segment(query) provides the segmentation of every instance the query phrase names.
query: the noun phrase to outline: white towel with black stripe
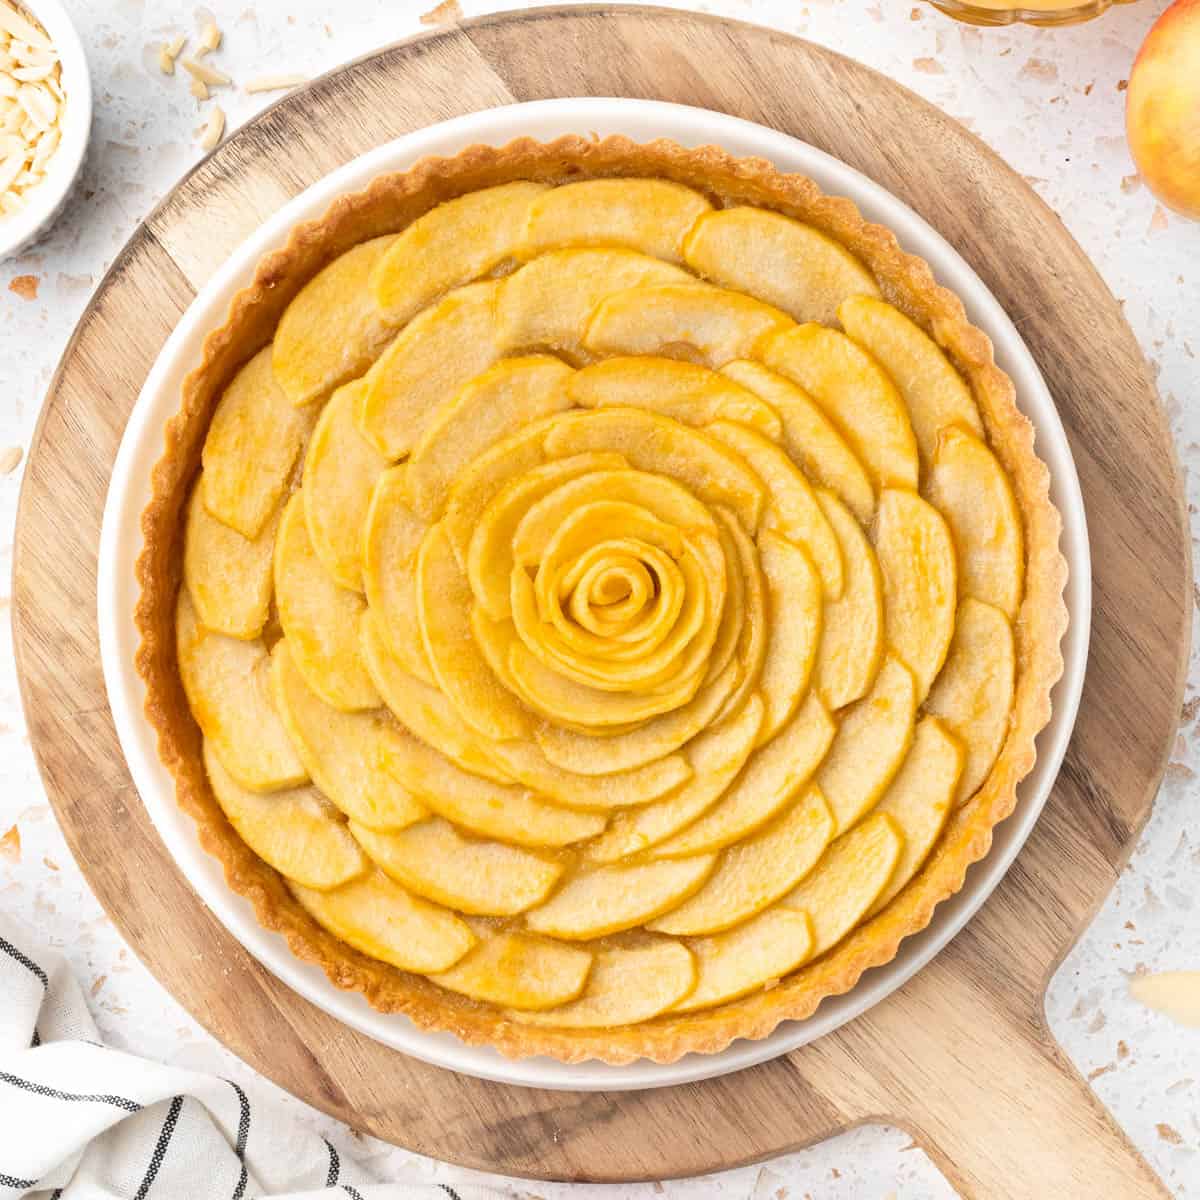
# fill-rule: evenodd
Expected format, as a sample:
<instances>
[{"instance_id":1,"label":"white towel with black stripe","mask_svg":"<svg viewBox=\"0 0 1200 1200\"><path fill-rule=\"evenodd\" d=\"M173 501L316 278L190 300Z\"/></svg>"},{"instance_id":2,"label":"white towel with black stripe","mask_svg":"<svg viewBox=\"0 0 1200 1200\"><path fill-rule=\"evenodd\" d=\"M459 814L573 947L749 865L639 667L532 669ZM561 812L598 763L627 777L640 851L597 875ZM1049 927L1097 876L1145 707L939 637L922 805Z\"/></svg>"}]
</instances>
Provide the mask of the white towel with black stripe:
<instances>
[{"instance_id":1,"label":"white towel with black stripe","mask_svg":"<svg viewBox=\"0 0 1200 1200\"><path fill-rule=\"evenodd\" d=\"M288 1200L498 1200L500 1193L485 1188L380 1182L360 1166L340 1156L328 1141L230 1080L157 1063L102 1045L79 986L62 956L34 947L0 916L0 1200L28 1196L67 1200L250 1200L253 1196Z\"/></svg>"}]
</instances>

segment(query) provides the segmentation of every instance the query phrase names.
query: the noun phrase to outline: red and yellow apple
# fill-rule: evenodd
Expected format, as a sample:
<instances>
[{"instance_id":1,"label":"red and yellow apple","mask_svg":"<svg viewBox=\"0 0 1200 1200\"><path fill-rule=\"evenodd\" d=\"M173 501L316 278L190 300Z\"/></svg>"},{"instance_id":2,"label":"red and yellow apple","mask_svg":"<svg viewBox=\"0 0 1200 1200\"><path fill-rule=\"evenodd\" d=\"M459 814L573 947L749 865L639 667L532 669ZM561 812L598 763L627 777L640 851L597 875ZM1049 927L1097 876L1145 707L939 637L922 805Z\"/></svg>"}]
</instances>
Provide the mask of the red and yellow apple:
<instances>
[{"instance_id":1,"label":"red and yellow apple","mask_svg":"<svg viewBox=\"0 0 1200 1200\"><path fill-rule=\"evenodd\" d=\"M1200 220L1200 0L1176 0L1153 25L1134 63L1129 82L1126 115L1128 141L1134 159L1146 184L1165 204L1183 214Z\"/></svg>"}]
</instances>

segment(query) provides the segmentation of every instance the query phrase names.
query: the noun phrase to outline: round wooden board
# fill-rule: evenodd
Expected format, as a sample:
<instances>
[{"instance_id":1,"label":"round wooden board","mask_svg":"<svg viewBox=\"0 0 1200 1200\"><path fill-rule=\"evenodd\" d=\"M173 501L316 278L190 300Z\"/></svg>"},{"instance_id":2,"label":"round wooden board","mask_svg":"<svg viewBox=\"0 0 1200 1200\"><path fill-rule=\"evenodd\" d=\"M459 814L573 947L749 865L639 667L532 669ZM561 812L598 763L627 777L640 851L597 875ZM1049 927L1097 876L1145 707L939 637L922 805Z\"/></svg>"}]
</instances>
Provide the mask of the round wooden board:
<instances>
[{"instance_id":1,"label":"round wooden board","mask_svg":"<svg viewBox=\"0 0 1200 1200\"><path fill-rule=\"evenodd\" d=\"M76 858L115 923L153 973L224 1044L277 1083L353 1126L425 1154L504 1174L611 1182L713 1171L790 1150L870 1119L908 1128L965 1196L1155 1196L1165 1192L1049 1037L1042 1008L1047 979L1111 888L1148 813L1178 724L1192 609L1189 532L1168 429L1137 345L1113 297L1057 218L1013 171L952 119L877 73L827 50L769 30L673 10L588 7L489 16L393 46L291 94L230 138L167 197L124 248L83 316L51 385L25 473L15 545L13 633L28 721L47 789ZM757 1069L686 1088L610 1095L542 1092L484 1083L420 1064L347 1029L296 996L258 966L208 913L167 855L133 789L111 724L97 651L95 562L106 484L126 418L162 342L194 294L237 242L285 200L344 161L383 141L438 120L500 103L577 94L658 98L718 109L790 132L842 158L905 200L953 243L1005 305L1040 363L1066 423L1089 511L1095 578L1092 655L1074 743L1044 815L1009 876L969 927L905 988L839 1032Z\"/></svg>"}]
</instances>

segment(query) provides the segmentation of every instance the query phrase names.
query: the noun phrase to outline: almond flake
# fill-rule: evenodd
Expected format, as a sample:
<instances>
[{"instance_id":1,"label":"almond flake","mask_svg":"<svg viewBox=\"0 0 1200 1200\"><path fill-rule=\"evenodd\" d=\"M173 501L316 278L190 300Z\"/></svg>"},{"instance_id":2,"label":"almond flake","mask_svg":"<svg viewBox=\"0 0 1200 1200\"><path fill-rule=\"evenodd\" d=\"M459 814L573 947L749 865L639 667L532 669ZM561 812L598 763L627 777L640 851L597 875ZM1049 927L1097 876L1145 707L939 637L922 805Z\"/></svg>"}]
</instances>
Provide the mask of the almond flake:
<instances>
[{"instance_id":1,"label":"almond flake","mask_svg":"<svg viewBox=\"0 0 1200 1200\"><path fill-rule=\"evenodd\" d=\"M165 75L174 75L175 71L175 59L170 53L170 46L165 43L160 47L158 61L160 72Z\"/></svg>"},{"instance_id":2,"label":"almond flake","mask_svg":"<svg viewBox=\"0 0 1200 1200\"><path fill-rule=\"evenodd\" d=\"M243 91L250 94L290 89L308 82L307 76L299 74L267 74L253 79L244 86Z\"/></svg>"},{"instance_id":3,"label":"almond flake","mask_svg":"<svg viewBox=\"0 0 1200 1200\"><path fill-rule=\"evenodd\" d=\"M190 94L201 102L209 99L209 90L207 85L200 79L196 78L192 78L189 87Z\"/></svg>"},{"instance_id":4,"label":"almond flake","mask_svg":"<svg viewBox=\"0 0 1200 1200\"><path fill-rule=\"evenodd\" d=\"M230 77L222 72L190 58L184 58L180 60L183 66L193 78L202 82L208 86L228 86L232 81Z\"/></svg>"},{"instance_id":5,"label":"almond flake","mask_svg":"<svg viewBox=\"0 0 1200 1200\"><path fill-rule=\"evenodd\" d=\"M218 106L214 106L200 136L200 145L206 150L212 150L220 141L224 133L225 115L222 109Z\"/></svg>"},{"instance_id":6,"label":"almond flake","mask_svg":"<svg viewBox=\"0 0 1200 1200\"><path fill-rule=\"evenodd\" d=\"M45 49L53 49L49 38L8 4L6 0L0 0L0 30L4 30L14 39L19 39L28 44Z\"/></svg>"},{"instance_id":7,"label":"almond flake","mask_svg":"<svg viewBox=\"0 0 1200 1200\"><path fill-rule=\"evenodd\" d=\"M214 51L220 46L222 39L222 32L214 22L210 21L205 26L199 38L199 45L205 52Z\"/></svg>"},{"instance_id":8,"label":"almond flake","mask_svg":"<svg viewBox=\"0 0 1200 1200\"><path fill-rule=\"evenodd\" d=\"M52 73L56 64L52 63L47 65L22 67L14 69L11 73L13 78L22 82L36 82L46 80Z\"/></svg>"}]
</instances>

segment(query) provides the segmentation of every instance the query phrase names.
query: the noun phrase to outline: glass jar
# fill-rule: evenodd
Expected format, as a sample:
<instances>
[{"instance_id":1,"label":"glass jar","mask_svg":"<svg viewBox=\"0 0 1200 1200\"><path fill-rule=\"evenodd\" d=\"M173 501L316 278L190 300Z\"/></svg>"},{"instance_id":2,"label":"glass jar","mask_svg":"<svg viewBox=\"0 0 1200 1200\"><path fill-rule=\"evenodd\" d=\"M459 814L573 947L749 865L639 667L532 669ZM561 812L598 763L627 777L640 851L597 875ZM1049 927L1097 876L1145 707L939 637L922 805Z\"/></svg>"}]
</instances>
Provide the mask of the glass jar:
<instances>
[{"instance_id":1,"label":"glass jar","mask_svg":"<svg viewBox=\"0 0 1200 1200\"><path fill-rule=\"evenodd\" d=\"M1100 15L1116 3L1131 3L1135 0L1028 0L1023 4L1016 0L929 0L939 10L961 21L977 25L991 26L1021 23L1042 26L1068 25L1089 20Z\"/></svg>"}]
</instances>

